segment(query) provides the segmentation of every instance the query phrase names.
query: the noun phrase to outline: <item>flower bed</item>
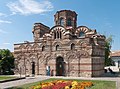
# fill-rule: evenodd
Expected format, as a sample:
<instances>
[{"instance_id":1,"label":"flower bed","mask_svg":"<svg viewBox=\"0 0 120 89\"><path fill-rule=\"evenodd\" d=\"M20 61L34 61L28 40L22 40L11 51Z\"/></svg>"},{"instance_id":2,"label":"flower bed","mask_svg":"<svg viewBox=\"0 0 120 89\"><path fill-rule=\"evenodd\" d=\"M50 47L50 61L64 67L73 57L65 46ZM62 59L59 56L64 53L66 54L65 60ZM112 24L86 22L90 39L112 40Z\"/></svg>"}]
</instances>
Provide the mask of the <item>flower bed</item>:
<instances>
[{"instance_id":1,"label":"flower bed","mask_svg":"<svg viewBox=\"0 0 120 89\"><path fill-rule=\"evenodd\" d=\"M93 83L88 81L86 82L81 82L73 81L69 80L71 81L63 80L54 80L54 81L43 83L41 83L37 85L31 87L31 89L84 89L88 87L89 87L89 88L93 86Z\"/></svg>"}]
</instances>

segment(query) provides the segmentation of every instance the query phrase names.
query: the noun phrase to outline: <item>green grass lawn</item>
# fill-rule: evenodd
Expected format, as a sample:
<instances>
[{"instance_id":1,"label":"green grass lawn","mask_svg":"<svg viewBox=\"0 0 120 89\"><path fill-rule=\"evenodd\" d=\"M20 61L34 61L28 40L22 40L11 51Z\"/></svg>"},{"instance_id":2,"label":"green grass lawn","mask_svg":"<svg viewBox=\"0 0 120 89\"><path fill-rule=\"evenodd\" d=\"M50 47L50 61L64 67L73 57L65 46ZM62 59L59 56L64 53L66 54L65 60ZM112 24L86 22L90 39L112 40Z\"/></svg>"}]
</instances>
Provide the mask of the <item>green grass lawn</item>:
<instances>
[{"instance_id":1,"label":"green grass lawn","mask_svg":"<svg viewBox=\"0 0 120 89\"><path fill-rule=\"evenodd\" d=\"M0 76L0 81L5 80L16 78L17 77L14 77L6 75L7 76Z\"/></svg>"},{"instance_id":2,"label":"green grass lawn","mask_svg":"<svg viewBox=\"0 0 120 89\"><path fill-rule=\"evenodd\" d=\"M89 81L93 82L94 85L89 89L116 89L116 82L112 81L107 81L93 80L79 80L73 79L79 82L84 81ZM36 82L34 83L26 84L24 85L12 88L7 88L10 89L30 89L30 87L33 87L31 86L36 85L40 83L40 82ZM74 80L72 79L58 79L52 78L47 80L41 81L42 82L49 82L55 80Z\"/></svg>"}]
</instances>

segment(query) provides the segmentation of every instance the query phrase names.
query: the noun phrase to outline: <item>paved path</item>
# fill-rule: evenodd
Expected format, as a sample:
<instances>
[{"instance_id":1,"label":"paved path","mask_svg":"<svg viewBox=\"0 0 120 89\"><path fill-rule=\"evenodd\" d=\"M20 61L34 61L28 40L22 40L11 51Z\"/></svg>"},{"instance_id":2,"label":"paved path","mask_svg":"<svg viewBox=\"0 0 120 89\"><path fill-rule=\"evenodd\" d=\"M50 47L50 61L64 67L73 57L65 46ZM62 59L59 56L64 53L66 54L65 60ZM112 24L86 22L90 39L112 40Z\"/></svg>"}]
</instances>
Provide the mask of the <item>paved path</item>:
<instances>
[{"instance_id":1,"label":"paved path","mask_svg":"<svg viewBox=\"0 0 120 89\"><path fill-rule=\"evenodd\" d=\"M14 81L4 83L0 83L0 89L8 88L11 87L18 86L29 83L40 81L45 80L51 78L57 78L70 79L76 79L89 80L103 80L112 81L116 81L117 88L115 89L120 89L120 77L103 77L91 78L77 77L59 77L55 76L51 77L45 76L38 76L34 77L29 77L25 79Z\"/></svg>"},{"instance_id":2,"label":"paved path","mask_svg":"<svg viewBox=\"0 0 120 89\"><path fill-rule=\"evenodd\" d=\"M3 89L11 87L18 86L29 83L31 83L44 80L49 79L49 77L45 76L37 76L35 77L27 77L29 78L19 80L13 81L2 83L0 83L0 89Z\"/></svg>"}]
</instances>

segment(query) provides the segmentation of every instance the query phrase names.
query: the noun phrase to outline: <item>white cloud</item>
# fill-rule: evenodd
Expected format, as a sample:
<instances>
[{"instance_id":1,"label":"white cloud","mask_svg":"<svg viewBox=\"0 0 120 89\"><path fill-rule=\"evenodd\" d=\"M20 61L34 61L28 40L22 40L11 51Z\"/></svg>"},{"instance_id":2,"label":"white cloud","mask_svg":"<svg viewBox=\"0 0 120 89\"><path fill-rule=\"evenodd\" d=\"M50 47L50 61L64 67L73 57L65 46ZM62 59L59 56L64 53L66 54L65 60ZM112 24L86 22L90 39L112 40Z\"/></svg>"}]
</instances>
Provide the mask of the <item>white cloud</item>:
<instances>
[{"instance_id":1,"label":"white cloud","mask_svg":"<svg viewBox=\"0 0 120 89\"><path fill-rule=\"evenodd\" d=\"M0 20L0 24L5 23L13 23L10 21L4 20Z\"/></svg>"},{"instance_id":2,"label":"white cloud","mask_svg":"<svg viewBox=\"0 0 120 89\"><path fill-rule=\"evenodd\" d=\"M53 6L51 2L46 0L40 0L40 2L33 0L19 0L14 2L10 2L6 5L9 7L13 14L20 13L18 14L26 15L35 14L39 14L53 10Z\"/></svg>"},{"instance_id":3,"label":"white cloud","mask_svg":"<svg viewBox=\"0 0 120 89\"><path fill-rule=\"evenodd\" d=\"M14 12L13 11L11 15L10 13L10 16L17 14Z\"/></svg>"},{"instance_id":4,"label":"white cloud","mask_svg":"<svg viewBox=\"0 0 120 89\"><path fill-rule=\"evenodd\" d=\"M1 29L0 28L0 33L7 33L7 32Z\"/></svg>"},{"instance_id":5,"label":"white cloud","mask_svg":"<svg viewBox=\"0 0 120 89\"><path fill-rule=\"evenodd\" d=\"M2 13L0 13L0 16L6 16L6 14Z\"/></svg>"}]
</instances>

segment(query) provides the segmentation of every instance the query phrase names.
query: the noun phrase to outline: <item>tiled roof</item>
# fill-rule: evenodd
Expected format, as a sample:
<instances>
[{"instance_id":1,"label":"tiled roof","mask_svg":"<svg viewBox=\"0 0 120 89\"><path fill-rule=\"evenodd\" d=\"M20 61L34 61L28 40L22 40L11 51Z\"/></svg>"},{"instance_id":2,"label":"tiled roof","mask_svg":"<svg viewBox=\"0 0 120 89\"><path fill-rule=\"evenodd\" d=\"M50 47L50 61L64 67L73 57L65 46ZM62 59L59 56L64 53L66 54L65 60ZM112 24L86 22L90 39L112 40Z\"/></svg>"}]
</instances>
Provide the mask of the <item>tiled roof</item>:
<instances>
[{"instance_id":1,"label":"tiled roof","mask_svg":"<svg viewBox=\"0 0 120 89\"><path fill-rule=\"evenodd\" d=\"M111 57L116 56L118 56L116 57L120 56L120 51L115 51L110 54Z\"/></svg>"}]
</instances>

